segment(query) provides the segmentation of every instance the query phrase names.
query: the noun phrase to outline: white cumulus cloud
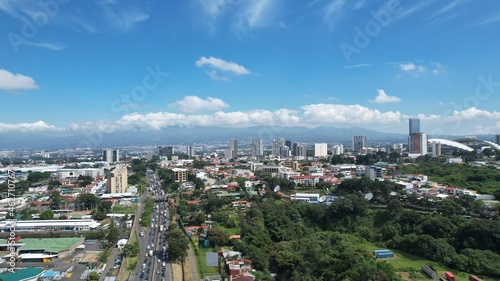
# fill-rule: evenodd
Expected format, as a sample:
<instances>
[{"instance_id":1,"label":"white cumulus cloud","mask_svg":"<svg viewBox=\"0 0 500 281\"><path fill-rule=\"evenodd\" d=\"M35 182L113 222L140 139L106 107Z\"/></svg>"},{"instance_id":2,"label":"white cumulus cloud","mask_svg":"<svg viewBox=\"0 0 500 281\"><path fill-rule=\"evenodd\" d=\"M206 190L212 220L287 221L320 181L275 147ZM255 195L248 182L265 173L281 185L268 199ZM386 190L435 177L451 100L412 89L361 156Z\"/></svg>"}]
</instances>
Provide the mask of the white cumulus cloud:
<instances>
[{"instance_id":1,"label":"white cumulus cloud","mask_svg":"<svg viewBox=\"0 0 500 281\"><path fill-rule=\"evenodd\" d=\"M36 83L33 78L18 73L14 74L4 69L0 69L0 90L21 90L38 89L38 85Z\"/></svg>"},{"instance_id":2,"label":"white cumulus cloud","mask_svg":"<svg viewBox=\"0 0 500 281\"><path fill-rule=\"evenodd\" d=\"M421 65L417 65L413 63L399 63L399 66L402 71L406 73L411 73L415 74L424 73L428 70L427 69L426 67Z\"/></svg>"},{"instance_id":3,"label":"white cumulus cloud","mask_svg":"<svg viewBox=\"0 0 500 281\"><path fill-rule=\"evenodd\" d=\"M394 96L388 96L383 89L377 89L378 94L377 95L375 99L371 102L378 103L393 103L401 101L402 100L398 97Z\"/></svg>"},{"instance_id":4,"label":"white cumulus cloud","mask_svg":"<svg viewBox=\"0 0 500 281\"><path fill-rule=\"evenodd\" d=\"M224 60L219 58L211 57L206 57L202 56L200 59L195 62L196 66L201 67L207 67L207 72L212 78L217 79L227 79L227 74L229 74L237 76L250 74L251 72L243 66L233 62Z\"/></svg>"},{"instance_id":5,"label":"white cumulus cloud","mask_svg":"<svg viewBox=\"0 0 500 281\"><path fill-rule=\"evenodd\" d=\"M9 132L13 131L26 132L30 132L51 131L59 131L63 130L52 125L49 125L43 121L36 121L38 122L28 123L23 123L9 124L0 122L0 132Z\"/></svg>"},{"instance_id":6,"label":"white cumulus cloud","mask_svg":"<svg viewBox=\"0 0 500 281\"><path fill-rule=\"evenodd\" d=\"M209 110L213 111L218 110L229 107L229 105L222 100L217 98L209 97L205 99L201 99L200 97L196 96L186 96L181 100L180 100L175 103L179 108L182 112L192 113L205 110Z\"/></svg>"},{"instance_id":7,"label":"white cumulus cloud","mask_svg":"<svg viewBox=\"0 0 500 281\"><path fill-rule=\"evenodd\" d=\"M372 124L391 125L399 124L401 116L400 111L392 112L393 111L386 112L382 112L378 110L369 108L359 105L326 104L315 104L311 105L302 106L303 114L303 118L302 122L306 122L310 124L327 125L337 126L340 125L368 125Z\"/></svg>"}]
</instances>

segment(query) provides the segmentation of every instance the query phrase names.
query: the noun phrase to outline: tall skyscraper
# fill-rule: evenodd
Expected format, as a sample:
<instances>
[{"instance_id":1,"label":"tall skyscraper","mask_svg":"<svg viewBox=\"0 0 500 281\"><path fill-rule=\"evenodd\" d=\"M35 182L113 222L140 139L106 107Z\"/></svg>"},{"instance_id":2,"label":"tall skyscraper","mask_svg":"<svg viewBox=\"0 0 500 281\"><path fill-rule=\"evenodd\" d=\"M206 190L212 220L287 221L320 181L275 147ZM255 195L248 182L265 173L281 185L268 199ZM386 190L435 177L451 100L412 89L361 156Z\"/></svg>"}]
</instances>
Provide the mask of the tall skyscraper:
<instances>
[{"instance_id":1,"label":"tall skyscraper","mask_svg":"<svg viewBox=\"0 0 500 281\"><path fill-rule=\"evenodd\" d=\"M103 161L105 161L109 163L114 163L119 162L120 157L119 152L119 150L113 149L109 149L109 148L103 150Z\"/></svg>"},{"instance_id":2,"label":"tall skyscraper","mask_svg":"<svg viewBox=\"0 0 500 281\"><path fill-rule=\"evenodd\" d=\"M427 134L420 131L420 118L409 118L409 129L408 148L408 152L415 154L426 155L428 152L428 138Z\"/></svg>"},{"instance_id":3,"label":"tall skyscraper","mask_svg":"<svg viewBox=\"0 0 500 281\"><path fill-rule=\"evenodd\" d=\"M280 149L285 146L285 142L284 138L280 138L282 139L275 139L273 140L272 151L272 155L278 156L279 154L280 156Z\"/></svg>"},{"instance_id":4,"label":"tall skyscraper","mask_svg":"<svg viewBox=\"0 0 500 281\"><path fill-rule=\"evenodd\" d=\"M365 136L353 136L352 144L352 148L354 152L360 152L362 149L367 147L367 137Z\"/></svg>"},{"instance_id":5,"label":"tall skyscraper","mask_svg":"<svg viewBox=\"0 0 500 281\"><path fill-rule=\"evenodd\" d=\"M327 143L315 143L314 146L314 156L317 157L326 157L328 154Z\"/></svg>"},{"instance_id":6,"label":"tall skyscraper","mask_svg":"<svg viewBox=\"0 0 500 281\"><path fill-rule=\"evenodd\" d=\"M495 135L495 143L499 145L500 145L500 135Z\"/></svg>"},{"instance_id":7,"label":"tall skyscraper","mask_svg":"<svg viewBox=\"0 0 500 281\"><path fill-rule=\"evenodd\" d=\"M107 180L108 192L111 193L125 193L128 187L127 167L124 165L120 165L120 164L115 167L115 168L109 175L108 179Z\"/></svg>"},{"instance_id":8,"label":"tall skyscraper","mask_svg":"<svg viewBox=\"0 0 500 281\"><path fill-rule=\"evenodd\" d=\"M165 157L172 157L170 156L174 155L174 147L172 146L158 146L157 150L158 152L158 157L159 155L161 160L162 159Z\"/></svg>"},{"instance_id":9,"label":"tall skyscraper","mask_svg":"<svg viewBox=\"0 0 500 281\"><path fill-rule=\"evenodd\" d=\"M251 150L251 156L254 157L262 156L264 155L263 150L263 141L260 139L254 139L253 141L252 139Z\"/></svg>"},{"instance_id":10,"label":"tall skyscraper","mask_svg":"<svg viewBox=\"0 0 500 281\"><path fill-rule=\"evenodd\" d=\"M299 160L305 159L307 153L307 149L305 145L299 144L297 144L295 154L296 159Z\"/></svg>"},{"instance_id":11,"label":"tall skyscraper","mask_svg":"<svg viewBox=\"0 0 500 281\"><path fill-rule=\"evenodd\" d=\"M292 142L290 140L286 140L285 142L285 146L287 146L289 148L293 147L292 146Z\"/></svg>"},{"instance_id":12,"label":"tall skyscraper","mask_svg":"<svg viewBox=\"0 0 500 281\"><path fill-rule=\"evenodd\" d=\"M409 121L409 134L420 133L420 119L418 118L410 118Z\"/></svg>"},{"instance_id":13,"label":"tall skyscraper","mask_svg":"<svg viewBox=\"0 0 500 281\"><path fill-rule=\"evenodd\" d=\"M428 138L426 133L413 133L415 134L410 134L409 139L409 153L424 155L428 154Z\"/></svg>"},{"instance_id":14,"label":"tall skyscraper","mask_svg":"<svg viewBox=\"0 0 500 281\"><path fill-rule=\"evenodd\" d=\"M231 140L230 141L229 149L231 150L231 158L237 158L238 152L238 145L237 140L233 139Z\"/></svg>"},{"instance_id":15,"label":"tall skyscraper","mask_svg":"<svg viewBox=\"0 0 500 281\"><path fill-rule=\"evenodd\" d=\"M195 155L195 151L193 146L187 146L186 148L186 152L189 158L190 157L194 157Z\"/></svg>"}]
</instances>

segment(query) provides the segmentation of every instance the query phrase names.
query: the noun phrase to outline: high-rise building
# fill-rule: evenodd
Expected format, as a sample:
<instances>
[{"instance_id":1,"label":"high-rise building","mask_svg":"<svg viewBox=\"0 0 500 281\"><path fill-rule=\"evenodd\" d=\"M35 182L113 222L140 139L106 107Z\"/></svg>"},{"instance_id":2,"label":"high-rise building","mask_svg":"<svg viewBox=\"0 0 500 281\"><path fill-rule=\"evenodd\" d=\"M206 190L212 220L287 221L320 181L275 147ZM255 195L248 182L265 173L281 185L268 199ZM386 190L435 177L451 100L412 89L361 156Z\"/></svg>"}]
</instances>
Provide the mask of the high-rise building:
<instances>
[{"instance_id":1,"label":"high-rise building","mask_svg":"<svg viewBox=\"0 0 500 281\"><path fill-rule=\"evenodd\" d=\"M435 157L439 157L442 153L442 144L439 142L433 142L432 145L432 156Z\"/></svg>"},{"instance_id":2,"label":"high-rise building","mask_svg":"<svg viewBox=\"0 0 500 281\"><path fill-rule=\"evenodd\" d=\"M119 162L120 157L119 152L119 150L113 149L109 149L109 148L103 150L103 161L105 161L109 163L114 163Z\"/></svg>"},{"instance_id":3,"label":"high-rise building","mask_svg":"<svg viewBox=\"0 0 500 281\"><path fill-rule=\"evenodd\" d=\"M190 157L194 157L195 155L195 151L193 146L187 146L186 148L186 152L189 158Z\"/></svg>"},{"instance_id":4,"label":"high-rise building","mask_svg":"<svg viewBox=\"0 0 500 281\"><path fill-rule=\"evenodd\" d=\"M289 140L285 140L285 146L289 147L287 148L292 148L292 142Z\"/></svg>"},{"instance_id":5,"label":"high-rise building","mask_svg":"<svg viewBox=\"0 0 500 281\"><path fill-rule=\"evenodd\" d=\"M409 118L409 129L408 148L408 152L414 154L426 155L428 152L428 138L427 134L420 131L420 118ZM434 155L434 148L433 153Z\"/></svg>"},{"instance_id":6,"label":"high-rise building","mask_svg":"<svg viewBox=\"0 0 500 281\"><path fill-rule=\"evenodd\" d=\"M253 141L252 139L251 150L251 156L254 157L262 156L264 155L263 150L263 141L260 139L254 139Z\"/></svg>"},{"instance_id":7,"label":"high-rise building","mask_svg":"<svg viewBox=\"0 0 500 281\"><path fill-rule=\"evenodd\" d=\"M178 168L174 168L173 170L172 168L173 175L172 179L174 182L183 183L187 181L187 169Z\"/></svg>"},{"instance_id":8,"label":"high-rise building","mask_svg":"<svg viewBox=\"0 0 500 281\"><path fill-rule=\"evenodd\" d=\"M297 147L299 144L295 142L292 144L291 150L292 156L296 156L297 155L296 151L297 153Z\"/></svg>"},{"instance_id":9,"label":"high-rise building","mask_svg":"<svg viewBox=\"0 0 500 281\"><path fill-rule=\"evenodd\" d=\"M315 143L314 146L314 156L317 157L324 157L328 156L327 143Z\"/></svg>"},{"instance_id":10,"label":"high-rise building","mask_svg":"<svg viewBox=\"0 0 500 281\"><path fill-rule=\"evenodd\" d=\"M159 146L158 145L157 150L158 156L160 156L160 159L163 157L167 156L167 147Z\"/></svg>"},{"instance_id":11,"label":"high-rise building","mask_svg":"<svg viewBox=\"0 0 500 281\"><path fill-rule=\"evenodd\" d=\"M353 136L352 143L352 148L354 152L361 152L363 148L366 148L367 146L367 137L365 136Z\"/></svg>"},{"instance_id":12,"label":"high-rise building","mask_svg":"<svg viewBox=\"0 0 500 281\"><path fill-rule=\"evenodd\" d=\"M172 156L174 153L174 147L172 146L160 146L156 149L158 149L158 155L161 157L168 156Z\"/></svg>"},{"instance_id":13,"label":"high-rise building","mask_svg":"<svg viewBox=\"0 0 500 281\"><path fill-rule=\"evenodd\" d=\"M276 155L274 156L280 155L280 149L285 146L285 142L284 138L280 138L282 139L275 139L273 140L272 149L272 155Z\"/></svg>"},{"instance_id":14,"label":"high-rise building","mask_svg":"<svg viewBox=\"0 0 500 281\"><path fill-rule=\"evenodd\" d=\"M282 157L288 157L291 155L290 148L288 146L284 146L280 148L280 149L279 155Z\"/></svg>"},{"instance_id":15,"label":"high-rise building","mask_svg":"<svg viewBox=\"0 0 500 281\"><path fill-rule=\"evenodd\" d=\"M128 187L127 167L124 165L119 165L121 164L117 165L113 171L111 171L109 175L107 180L108 192L111 193L125 193Z\"/></svg>"},{"instance_id":16,"label":"high-rise building","mask_svg":"<svg viewBox=\"0 0 500 281\"><path fill-rule=\"evenodd\" d=\"M339 145L334 145L332 148L332 155L340 155L344 154L344 149L342 144L337 144Z\"/></svg>"},{"instance_id":17,"label":"high-rise building","mask_svg":"<svg viewBox=\"0 0 500 281\"><path fill-rule=\"evenodd\" d=\"M305 159L305 158L307 154L307 150L306 146L301 144L297 144L295 154L296 159L299 160Z\"/></svg>"},{"instance_id":18,"label":"high-rise building","mask_svg":"<svg viewBox=\"0 0 500 281\"><path fill-rule=\"evenodd\" d=\"M420 119L418 118L410 118L409 121L409 132L410 136L411 134L420 133Z\"/></svg>"},{"instance_id":19,"label":"high-rise building","mask_svg":"<svg viewBox=\"0 0 500 281\"><path fill-rule=\"evenodd\" d=\"M409 153L415 154L426 155L428 152L428 138L426 133L414 133L409 136Z\"/></svg>"},{"instance_id":20,"label":"high-rise building","mask_svg":"<svg viewBox=\"0 0 500 281\"><path fill-rule=\"evenodd\" d=\"M495 135L495 143L499 145L500 145L500 135Z\"/></svg>"},{"instance_id":21,"label":"high-rise building","mask_svg":"<svg viewBox=\"0 0 500 281\"><path fill-rule=\"evenodd\" d=\"M231 140L230 141L229 149L231 150L231 158L237 158L238 152L238 145L237 140L233 139Z\"/></svg>"}]
</instances>

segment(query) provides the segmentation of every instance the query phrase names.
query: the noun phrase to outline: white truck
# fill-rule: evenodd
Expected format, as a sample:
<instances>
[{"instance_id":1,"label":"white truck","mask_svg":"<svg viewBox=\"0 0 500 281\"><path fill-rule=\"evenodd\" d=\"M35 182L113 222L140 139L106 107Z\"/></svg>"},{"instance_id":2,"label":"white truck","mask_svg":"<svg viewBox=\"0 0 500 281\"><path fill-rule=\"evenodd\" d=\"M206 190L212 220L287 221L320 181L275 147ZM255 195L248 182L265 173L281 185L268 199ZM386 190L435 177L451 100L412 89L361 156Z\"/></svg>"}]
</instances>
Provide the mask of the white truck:
<instances>
[{"instance_id":1,"label":"white truck","mask_svg":"<svg viewBox=\"0 0 500 281\"><path fill-rule=\"evenodd\" d=\"M149 256L152 257L153 255L153 250L151 250L153 249L149 250Z\"/></svg>"},{"instance_id":2,"label":"white truck","mask_svg":"<svg viewBox=\"0 0 500 281\"><path fill-rule=\"evenodd\" d=\"M164 228L164 225L162 224L160 224L160 232L163 232Z\"/></svg>"}]
</instances>

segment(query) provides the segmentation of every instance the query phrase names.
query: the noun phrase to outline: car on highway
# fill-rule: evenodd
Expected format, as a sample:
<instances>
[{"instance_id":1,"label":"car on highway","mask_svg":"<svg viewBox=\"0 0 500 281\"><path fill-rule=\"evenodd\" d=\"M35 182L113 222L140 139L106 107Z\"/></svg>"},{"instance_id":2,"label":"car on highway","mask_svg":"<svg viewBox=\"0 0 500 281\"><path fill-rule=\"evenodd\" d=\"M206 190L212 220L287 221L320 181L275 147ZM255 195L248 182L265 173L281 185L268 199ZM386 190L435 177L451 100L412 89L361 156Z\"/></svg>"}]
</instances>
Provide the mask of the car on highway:
<instances>
[{"instance_id":1,"label":"car on highway","mask_svg":"<svg viewBox=\"0 0 500 281\"><path fill-rule=\"evenodd\" d=\"M163 261L162 266L165 267L166 265L165 261L164 263Z\"/></svg>"},{"instance_id":2,"label":"car on highway","mask_svg":"<svg viewBox=\"0 0 500 281\"><path fill-rule=\"evenodd\" d=\"M142 230L140 233L141 238L142 237L144 236L144 232Z\"/></svg>"}]
</instances>

